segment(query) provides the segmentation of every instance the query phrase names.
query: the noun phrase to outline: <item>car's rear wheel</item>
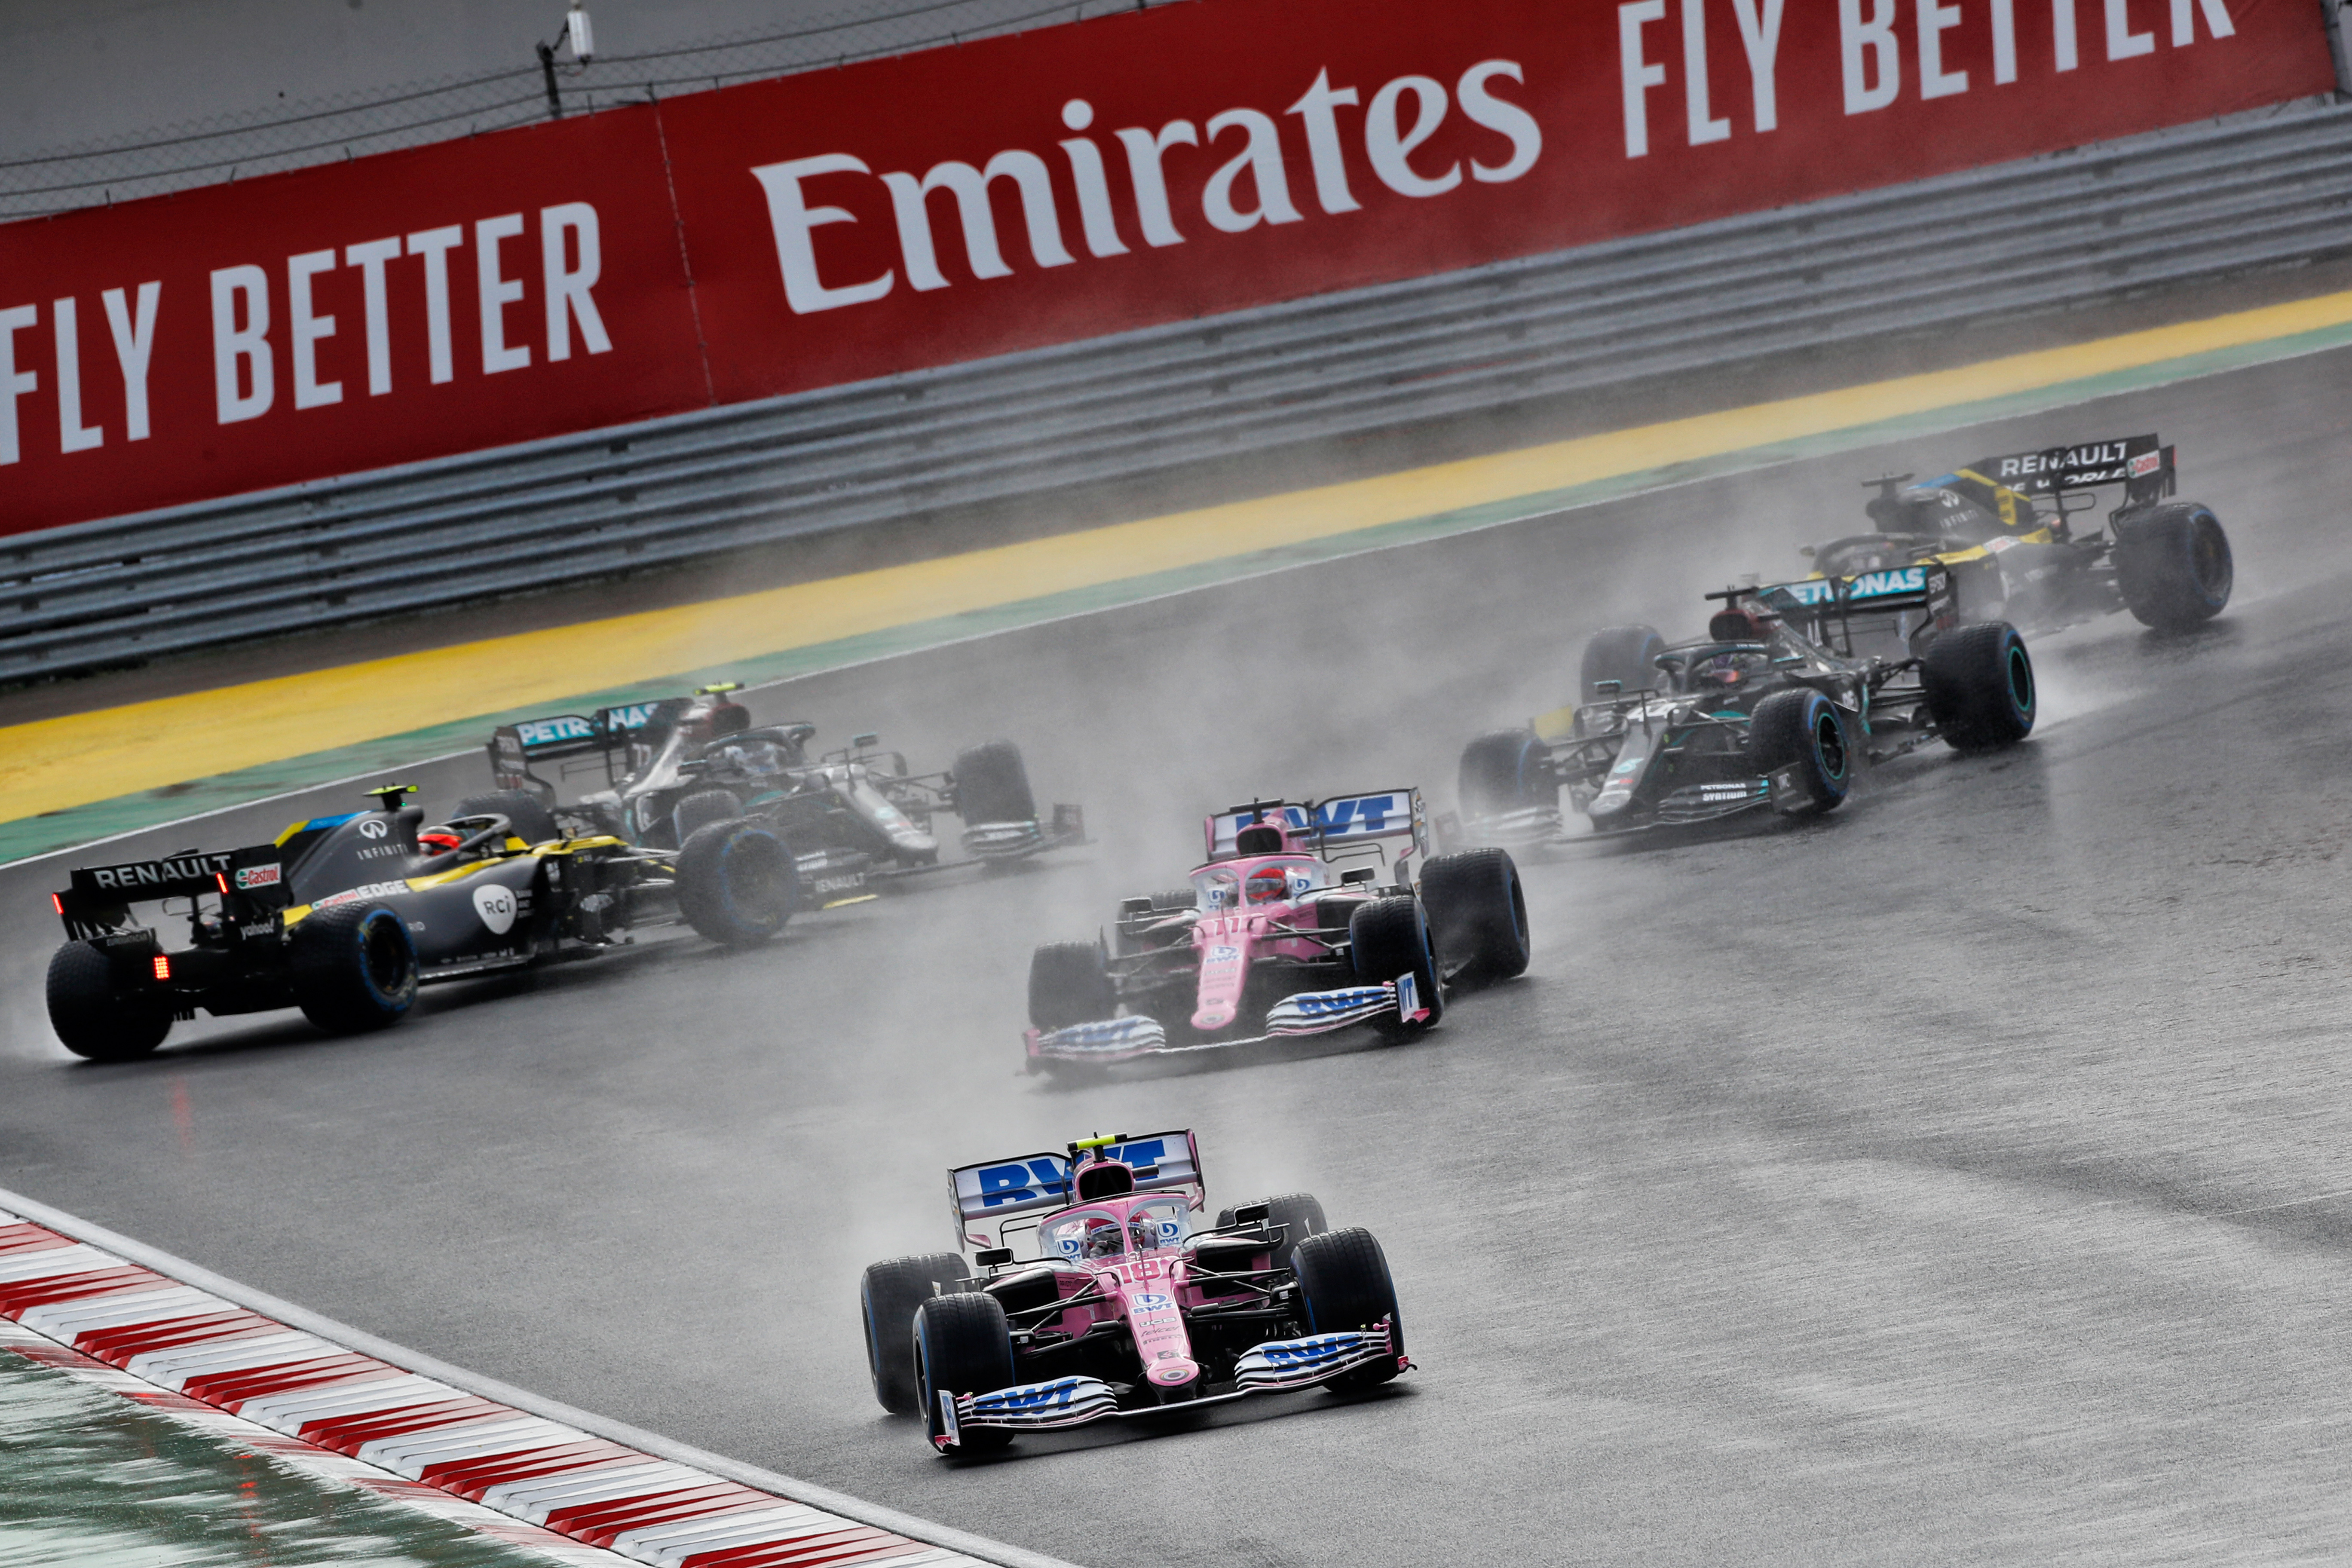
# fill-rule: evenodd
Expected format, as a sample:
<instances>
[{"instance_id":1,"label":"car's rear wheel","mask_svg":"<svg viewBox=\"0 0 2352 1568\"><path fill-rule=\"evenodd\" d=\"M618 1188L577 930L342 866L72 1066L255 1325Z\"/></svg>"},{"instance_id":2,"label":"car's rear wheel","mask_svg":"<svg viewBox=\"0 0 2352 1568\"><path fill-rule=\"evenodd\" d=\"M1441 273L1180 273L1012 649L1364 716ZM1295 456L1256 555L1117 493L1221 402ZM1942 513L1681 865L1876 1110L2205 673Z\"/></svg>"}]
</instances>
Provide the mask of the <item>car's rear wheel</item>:
<instances>
[{"instance_id":1,"label":"car's rear wheel","mask_svg":"<svg viewBox=\"0 0 2352 1568\"><path fill-rule=\"evenodd\" d=\"M2006 622L1987 622L1959 627L1935 639L1922 658L1921 677L1927 711L1949 746L1963 752L1990 751L2018 743L2032 731L2038 709L2034 670L2022 637Z\"/></svg>"},{"instance_id":2,"label":"car's rear wheel","mask_svg":"<svg viewBox=\"0 0 2352 1568\"><path fill-rule=\"evenodd\" d=\"M386 1026L401 1019L415 1004L419 984L418 961L404 918L390 907L352 903L313 912L295 926L289 940L289 978L296 1003L313 1025L332 1034L353 1034Z\"/></svg>"},{"instance_id":3,"label":"car's rear wheel","mask_svg":"<svg viewBox=\"0 0 2352 1568\"><path fill-rule=\"evenodd\" d=\"M782 839L764 823L738 819L703 826L680 849L676 863L676 890L679 912L698 933L722 945L745 950L780 935L798 906L801 892L795 858Z\"/></svg>"},{"instance_id":4,"label":"car's rear wheel","mask_svg":"<svg viewBox=\"0 0 2352 1568\"><path fill-rule=\"evenodd\" d=\"M1369 1230L1354 1226L1309 1237L1295 1251L1293 1264L1310 1333L1373 1329L1385 1319L1391 1325L1395 1354L1343 1374L1326 1385L1337 1393L1367 1388L1393 1379L1401 1370L1397 1361L1404 1354L1403 1334L1392 1279L1381 1248Z\"/></svg>"},{"instance_id":5,"label":"car's rear wheel","mask_svg":"<svg viewBox=\"0 0 2352 1568\"><path fill-rule=\"evenodd\" d=\"M1770 775L1784 767L1794 767L1799 784L1809 793L1809 803L1796 815L1819 816L1834 809L1844 801L1852 786L1855 761L1841 712L1823 694L1810 688L1791 688L1769 694L1753 710L1750 731L1750 762L1759 774Z\"/></svg>"},{"instance_id":6,"label":"car's rear wheel","mask_svg":"<svg viewBox=\"0 0 2352 1568\"><path fill-rule=\"evenodd\" d=\"M678 801L671 813L677 844L684 846L698 830L713 824L732 820L742 815L741 802L730 790L713 788L694 793Z\"/></svg>"},{"instance_id":7,"label":"car's rear wheel","mask_svg":"<svg viewBox=\"0 0 2352 1568\"><path fill-rule=\"evenodd\" d=\"M1663 637L1654 628L1643 624L1604 628L1589 638L1582 656L1580 688L1581 703L1607 700L1609 696L1596 689L1603 682L1617 681L1623 695L1660 685L1664 678L1653 661L1666 647Z\"/></svg>"},{"instance_id":8,"label":"car's rear wheel","mask_svg":"<svg viewBox=\"0 0 2352 1568\"><path fill-rule=\"evenodd\" d=\"M507 790L463 798L457 805L455 816L459 818L491 814L507 817L511 833L531 846L559 837L562 834L551 810L539 796L525 791Z\"/></svg>"},{"instance_id":9,"label":"car's rear wheel","mask_svg":"<svg viewBox=\"0 0 2352 1568\"><path fill-rule=\"evenodd\" d=\"M2224 530L2210 510L2200 504L2177 502L2159 505L2143 516L2119 526L2113 553L2118 590L2135 618L2159 631L2177 634L2193 630L2219 614L2228 603L2234 583L2233 556Z\"/></svg>"},{"instance_id":10,"label":"car's rear wheel","mask_svg":"<svg viewBox=\"0 0 2352 1568\"><path fill-rule=\"evenodd\" d=\"M1377 1025L1383 1032L1401 1038L1418 1034L1437 1024L1444 1009L1444 999L1425 911L1418 897L1403 896L1368 900L1353 912L1349 925L1351 960L1360 981L1368 985L1394 981L1399 986L1401 1003L1411 1000L1423 1015L1418 1021L1387 1015ZM1409 984L1412 994L1409 999L1402 994Z\"/></svg>"},{"instance_id":11,"label":"car's rear wheel","mask_svg":"<svg viewBox=\"0 0 2352 1568\"><path fill-rule=\"evenodd\" d=\"M1269 1210L1267 1223L1283 1230L1283 1240L1274 1252L1272 1261L1274 1268L1289 1268L1297 1245L1309 1237L1321 1235L1329 1229L1322 1205L1311 1194L1293 1193L1259 1199L1220 1211L1216 1223L1220 1228L1233 1225L1237 1209L1262 1203Z\"/></svg>"},{"instance_id":12,"label":"car's rear wheel","mask_svg":"<svg viewBox=\"0 0 2352 1568\"><path fill-rule=\"evenodd\" d=\"M1433 858L1423 865L1419 884L1440 963L1453 966L1454 976L1473 983L1493 983L1523 974L1531 958L1531 941L1523 888L1511 856L1500 847L1487 847Z\"/></svg>"},{"instance_id":13,"label":"car's rear wheel","mask_svg":"<svg viewBox=\"0 0 2352 1568\"><path fill-rule=\"evenodd\" d=\"M957 1253L901 1257L872 1265L865 1270L860 1288L860 1310L873 1384L877 1401L891 1414L915 1414L921 1405L911 1342L916 1311L943 1285L960 1285L970 1278L964 1261Z\"/></svg>"},{"instance_id":14,"label":"car's rear wheel","mask_svg":"<svg viewBox=\"0 0 2352 1568\"><path fill-rule=\"evenodd\" d=\"M1021 752L1013 742L998 739L960 752L952 768L958 813L968 828L982 824L1033 822L1038 815Z\"/></svg>"},{"instance_id":15,"label":"car's rear wheel","mask_svg":"<svg viewBox=\"0 0 2352 1568\"><path fill-rule=\"evenodd\" d=\"M1059 942L1042 945L1034 951L1028 983L1028 1006L1032 1026L1045 1032L1112 1018L1118 1002L1102 948L1097 942Z\"/></svg>"},{"instance_id":16,"label":"car's rear wheel","mask_svg":"<svg viewBox=\"0 0 2352 1568\"><path fill-rule=\"evenodd\" d=\"M985 1292L961 1292L932 1297L920 1304L915 1316L911 1335L919 1403L935 1452L947 1429L942 1409L942 1396L980 1394L1012 1386L1014 1377L1010 1331L1003 1307ZM958 1447L963 1453L1000 1448L1010 1443L1013 1434L1004 1428L964 1428Z\"/></svg>"},{"instance_id":17,"label":"car's rear wheel","mask_svg":"<svg viewBox=\"0 0 2352 1568\"><path fill-rule=\"evenodd\" d=\"M71 1053L94 1061L126 1061L152 1054L165 1039L173 1020L167 1009L116 999L110 962L104 951L89 942L67 942L54 953L47 973L46 998L49 1019L59 1040Z\"/></svg>"}]
</instances>

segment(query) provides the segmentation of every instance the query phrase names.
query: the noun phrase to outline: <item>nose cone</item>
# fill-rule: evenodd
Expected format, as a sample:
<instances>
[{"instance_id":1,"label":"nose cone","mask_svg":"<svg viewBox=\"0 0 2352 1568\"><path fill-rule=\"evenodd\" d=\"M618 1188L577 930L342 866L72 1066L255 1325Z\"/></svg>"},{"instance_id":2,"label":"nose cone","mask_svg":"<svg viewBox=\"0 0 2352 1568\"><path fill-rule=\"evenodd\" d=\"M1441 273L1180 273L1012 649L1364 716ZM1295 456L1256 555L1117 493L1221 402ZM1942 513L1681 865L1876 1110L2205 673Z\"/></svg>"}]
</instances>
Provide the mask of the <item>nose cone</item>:
<instances>
[{"instance_id":1,"label":"nose cone","mask_svg":"<svg viewBox=\"0 0 2352 1568\"><path fill-rule=\"evenodd\" d=\"M1201 1006L1192 1017L1192 1028L1204 1033L1211 1032L1231 1026L1236 1015L1234 1007L1229 1002L1216 1001Z\"/></svg>"},{"instance_id":2,"label":"nose cone","mask_svg":"<svg viewBox=\"0 0 2352 1568\"><path fill-rule=\"evenodd\" d=\"M1151 1366L1147 1375L1150 1383L1160 1388L1178 1388L1193 1382L1200 1375L1200 1368L1196 1363L1173 1352L1161 1352L1162 1358Z\"/></svg>"}]
</instances>

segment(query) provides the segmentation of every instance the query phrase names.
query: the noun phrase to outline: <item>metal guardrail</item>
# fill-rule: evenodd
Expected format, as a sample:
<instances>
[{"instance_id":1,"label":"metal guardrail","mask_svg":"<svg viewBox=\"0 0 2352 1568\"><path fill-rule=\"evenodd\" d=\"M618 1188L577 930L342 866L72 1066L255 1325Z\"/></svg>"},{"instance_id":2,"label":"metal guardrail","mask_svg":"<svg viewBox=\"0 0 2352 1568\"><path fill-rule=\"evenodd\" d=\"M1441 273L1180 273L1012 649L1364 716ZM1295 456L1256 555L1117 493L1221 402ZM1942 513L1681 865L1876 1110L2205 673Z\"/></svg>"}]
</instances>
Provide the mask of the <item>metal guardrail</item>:
<instances>
[{"instance_id":1,"label":"metal guardrail","mask_svg":"<svg viewBox=\"0 0 2352 1568\"><path fill-rule=\"evenodd\" d=\"M588 580L949 507L1174 468L1801 349L2098 301L2153 286L2287 263L2352 247L2352 109L2312 103L1652 236L782 398L0 540L0 679L72 672L179 651Z\"/></svg>"}]
</instances>

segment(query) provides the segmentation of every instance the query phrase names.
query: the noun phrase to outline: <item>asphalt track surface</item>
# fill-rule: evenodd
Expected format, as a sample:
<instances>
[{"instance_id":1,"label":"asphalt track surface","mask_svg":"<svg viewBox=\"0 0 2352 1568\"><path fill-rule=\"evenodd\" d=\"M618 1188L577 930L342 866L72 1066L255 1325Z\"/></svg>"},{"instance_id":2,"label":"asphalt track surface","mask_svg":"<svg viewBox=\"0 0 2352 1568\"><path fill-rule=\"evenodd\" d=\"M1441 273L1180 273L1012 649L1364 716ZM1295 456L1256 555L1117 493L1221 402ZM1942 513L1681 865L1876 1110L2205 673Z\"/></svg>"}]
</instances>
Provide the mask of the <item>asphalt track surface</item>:
<instances>
[{"instance_id":1,"label":"asphalt track surface","mask_svg":"<svg viewBox=\"0 0 2352 1568\"><path fill-rule=\"evenodd\" d=\"M1101 842L1076 854L806 919L772 950L733 957L680 941L520 979L438 991L398 1030L339 1043L279 1019L205 1021L148 1064L79 1065L48 1038L38 999L61 859L0 870L0 1183L398 1342L686 1441L1084 1563L2132 1562L2342 1556L2352 1550L2344 1375L2352 1363L2352 1110L2345 1098L2345 847L2352 839L2352 544L2340 523L2342 405L2352 355L2339 352L2118 398L2059 416L1646 497L908 658L759 694L757 713L882 731L924 763L987 733L1019 739L1042 796L1082 800ZM1794 544L1860 529L1863 476L2150 428L2181 444L2185 491L2219 508L2239 550L2238 599L2208 634L2168 642L2119 617L2038 641L2044 721L2026 747L1990 760L1923 754L1868 774L1845 809L1819 824L1563 858L1527 868L1538 957L1526 980L1460 1001L1443 1029L1407 1047L1348 1040L1065 1087L1019 1072L1024 969L1033 942L1090 934L1117 897L1178 879L1203 811L1245 795L1424 784L1444 805L1467 735L1569 700L1582 633L1629 617L1686 636L1727 575L1795 568ZM1180 1432L1120 1426L1034 1440L990 1463L942 1464L869 1396L853 1300L866 1261L949 1244L944 1167L1103 1131L1197 1128L1215 1202L1302 1187L1386 1244L1419 1370L1363 1402L1309 1394L1232 1405ZM131 840L120 855L264 838L294 816L357 800L326 792ZM415 777L440 802L487 783L472 758Z\"/></svg>"}]
</instances>

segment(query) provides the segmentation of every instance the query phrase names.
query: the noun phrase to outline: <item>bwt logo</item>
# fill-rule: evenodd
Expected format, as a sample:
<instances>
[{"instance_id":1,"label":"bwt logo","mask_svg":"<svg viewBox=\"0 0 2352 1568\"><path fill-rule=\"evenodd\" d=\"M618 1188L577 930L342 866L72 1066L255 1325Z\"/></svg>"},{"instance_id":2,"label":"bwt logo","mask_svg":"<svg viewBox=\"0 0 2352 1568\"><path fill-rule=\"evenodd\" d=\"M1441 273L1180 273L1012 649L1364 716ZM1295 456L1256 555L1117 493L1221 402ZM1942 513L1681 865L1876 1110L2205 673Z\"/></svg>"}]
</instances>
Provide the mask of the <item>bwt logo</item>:
<instances>
[{"instance_id":1,"label":"bwt logo","mask_svg":"<svg viewBox=\"0 0 2352 1568\"><path fill-rule=\"evenodd\" d=\"M1077 1391L1078 1380L1073 1377L1048 1384L1006 1390L981 1396L973 1401L974 1412L1016 1412L1059 1408L1068 1405Z\"/></svg>"},{"instance_id":2,"label":"bwt logo","mask_svg":"<svg viewBox=\"0 0 2352 1568\"><path fill-rule=\"evenodd\" d=\"M1352 832L1375 835L1384 832L1390 816L1403 816L1405 809L1394 795L1327 802L1318 809L1317 822L1328 835L1341 836Z\"/></svg>"},{"instance_id":3,"label":"bwt logo","mask_svg":"<svg viewBox=\"0 0 2352 1568\"><path fill-rule=\"evenodd\" d=\"M1208 176L1199 197L1198 219L1223 235L1308 221L1292 183L1298 141L1303 141L1315 205L1330 217L1362 210L1351 182L1365 164L1379 184L1404 197L1438 198L1470 183L1516 182L1534 167L1544 145L1539 127L1528 110L1496 94L1497 82L1525 83L1517 62L1492 58L1469 67L1451 86L1419 74L1397 78L1364 97L1357 86L1333 87L1327 68L1282 115L1297 120L1288 147L1277 119L1255 107L1230 107L1198 126L1187 118L1112 132L1125 167L1125 231L1101 142L1083 133L1061 140L1086 251L1097 260L1130 254L1129 234L1153 248L1187 244L1171 188L1170 158L1176 148L1194 149L1179 163L1230 153ZM980 166L959 161L940 162L923 174L875 171L857 155L834 153L751 168L764 193L787 301L793 313L806 314L878 301L898 287L900 268L856 281L824 280L814 235L822 226L859 221L842 206L811 204L809 182L878 178L888 195L906 283L919 292L951 287L940 260L929 197L942 192L951 196L969 275L976 280L1011 277L989 192L995 181L1008 181L1017 193L1030 259L1040 269L1075 265L1052 167L1034 151L1000 150ZM1481 152L1437 168L1412 159L1454 109L1488 135ZM1084 133L1094 124L1094 106L1076 97L1063 103L1059 119L1071 132ZM1353 125L1343 125L1339 110L1362 105Z\"/></svg>"},{"instance_id":4,"label":"bwt logo","mask_svg":"<svg viewBox=\"0 0 2352 1568\"><path fill-rule=\"evenodd\" d=\"M1067 1163L1057 1156L1041 1156L1030 1160L983 1167L977 1173L982 1206L989 1208L1066 1194L1069 1186ZM1154 1139L1107 1150L1109 1158L1139 1169L1160 1163L1166 1151L1165 1141Z\"/></svg>"}]
</instances>

